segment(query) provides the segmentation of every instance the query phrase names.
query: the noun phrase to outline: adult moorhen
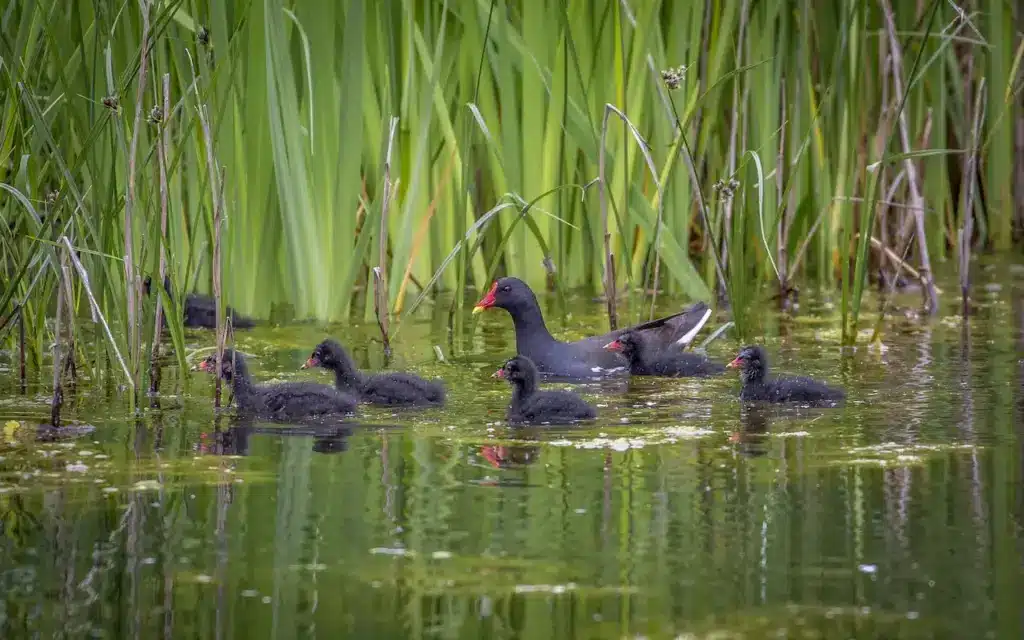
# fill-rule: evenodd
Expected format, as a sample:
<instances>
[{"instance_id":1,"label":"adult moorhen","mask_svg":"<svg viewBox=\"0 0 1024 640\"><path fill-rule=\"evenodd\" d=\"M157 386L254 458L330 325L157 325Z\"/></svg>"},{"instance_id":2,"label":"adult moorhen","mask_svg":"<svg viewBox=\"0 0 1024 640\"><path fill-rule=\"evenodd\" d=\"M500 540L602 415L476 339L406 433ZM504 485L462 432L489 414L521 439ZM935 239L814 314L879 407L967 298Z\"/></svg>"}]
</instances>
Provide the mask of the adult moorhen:
<instances>
[{"instance_id":1,"label":"adult moorhen","mask_svg":"<svg viewBox=\"0 0 1024 640\"><path fill-rule=\"evenodd\" d=\"M541 391L537 389L538 371L533 362L527 357L521 355L507 361L502 368L491 375L506 380L511 384L513 391L510 405L507 411L507 419L511 424L563 424L595 418L597 414L595 409L575 394L564 390Z\"/></svg>"},{"instance_id":2,"label":"adult moorhen","mask_svg":"<svg viewBox=\"0 0 1024 640\"><path fill-rule=\"evenodd\" d=\"M571 342L563 342L555 339L547 329L535 295L523 281L513 277L505 277L495 281L491 288L472 310L475 314L492 307L505 309L512 316L516 337L517 353L531 359L542 374L570 378L589 378L626 373L628 369L628 361L621 354L604 349L605 345L614 340L627 331L642 333L652 349L667 348L671 344L684 345L692 341L711 315L711 310L702 302L697 302L687 309L677 314L608 333Z\"/></svg>"},{"instance_id":3,"label":"adult moorhen","mask_svg":"<svg viewBox=\"0 0 1024 640\"><path fill-rule=\"evenodd\" d=\"M733 368L739 368L743 385L740 394L740 400L748 402L794 403L820 406L834 406L845 398L844 391L806 377L780 377L769 379L767 357L763 347L756 345L744 346L735 359L726 366Z\"/></svg>"},{"instance_id":4,"label":"adult moorhen","mask_svg":"<svg viewBox=\"0 0 1024 640\"><path fill-rule=\"evenodd\" d=\"M605 349L621 353L628 361L631 375L673 377L706 376L723 372L725 367L699 354L676 351L672 345L662 350L652 349L643 333L635 331L625 331L616 339L605 345Z\"/></svg>"},{"instance_id":5,"label":"adult moorhen","mask_svg":"<svg viewBox=\"0 0 1024 640\"><path fill-rule=\"evenodd\" d=\"M307 382L292 382L269 384L255 384L250 377L245 356L230 349L224 349L219 377L231 383L236 404L241 413L279 419L296 419L353 413L358 402L353 396L341 392L330 386ZM212 354L199 363L198 369L211 373L216 373L216 355Z\"/></svg>"},{"instance_id":6,"label":"adult moorhen","mask_svg":"<svg viewBox=\"0 0 1024 640\"><path fill-rule=\"evenodd\" d=\"M371 375L360 372L343 346L333 339L326 339L316 346L311 355L302 368L322 367L335 373L335 385L337 389L357 396L362 402L379 405L398 406L423 405L442 405L445 400L445 388L441 382L426 380L413 374L401 372L393 372Z\"/></svg>"},{"instance_id":7,"label":"adult moorhen","mask_svg":"<svg viewBox=\"0 0 1024 640\"><path fill-rule=\"evenodd\" d=\"M216 302L214 297L193 292L186 295L183 310L183 322L185 327L194 328L205 328L212 329L216 327ZM230 318L232 327L236 329L245 329L255 327L255 321L251 318L238 313L228 305L225 310L226 317ZM151 276L146 276L143 283L143 293L150 296L152 280ZM167 296L172 296L169 277L165 277L164 286Z\"/></svg>"}]
</instances>

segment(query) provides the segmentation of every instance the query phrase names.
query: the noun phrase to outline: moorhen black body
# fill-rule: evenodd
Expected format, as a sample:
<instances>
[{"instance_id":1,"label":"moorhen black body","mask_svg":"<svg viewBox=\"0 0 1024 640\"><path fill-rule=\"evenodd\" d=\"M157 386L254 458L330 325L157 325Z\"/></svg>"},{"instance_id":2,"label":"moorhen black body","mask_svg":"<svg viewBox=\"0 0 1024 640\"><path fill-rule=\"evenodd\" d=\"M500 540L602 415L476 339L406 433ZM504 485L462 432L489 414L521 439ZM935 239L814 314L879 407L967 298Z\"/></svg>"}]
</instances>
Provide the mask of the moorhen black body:
<instances>
[{"instance_id":1,"label":"moorhen black body","mask_svg":"<svg viewBox=\"0 0 1024 640\"><path fill-rule=\"evenodd\" d=\"M605 345L614 340L627 330L643 334L651 347L658 349L674 344L689 344L710 317L711 311L704 302L697 302L687 309L674 315L608 333L571 342L556 340L547 329L535 295L526 283L514 277L506 277L495 281L490 289L474 308L473 314L492 307L505 309L512 316L516 338L517 353L532 360L540 372L546 375L570 378L588 378L627 373L628 361L621 354L604 349Z\"/></svg>"},{"instance_id":2,"label":"moorhen black body","mask_svg":"<svg viewBox=\"0 0 1024 640\"><path fill-rule=\"evenodd\" d=\"M564 390L541 391L537 389L538 370L532 361L527 357L521 355L507 361L504 366L492 375L506 380L511 384L513 391L510 405L507 412L508 422L515 424L564 424L596 418L596 410L575 394Z\"/></svg>"},{"instance_id":3,"label":"moorhen black body","mask_svg":"<svg viewBox=\"0 0 1024 640\"><path fill-rule=\"evenodd\" d=\"M216 302L214 297L193 292L186 295L182 311L183 315L183 323L185 327L214 329L216 325ZM237 329L246 329L251 328L256 325L253 319L236 312L232 307L228 306L225 310L226 317L231 319L231 327ZM147 276L143 283L143 292L148 296L151 290L151 277ZM164 286L167 296L172 296L169 277L165 277Z\"/></svg>"},{"instance_id":4,"label":"moorhen black body","mask_svg":"<svg viewBox=\"0 0 1024 640\"><path fill-rule=\"evenodd\" d=\"M678 377L707 376L724 372L726 367L699 354L680 351L673 345L660 350L651 348L642 332L626 331L613 341L605 345L605 349L621 353L628 361L631 375L646 376Z\"/></svg>"},{"instance_id":5,"label":"moorhen black body","mask_svg":"<svg viewBox=\"0 0 1024 640\"><path fill-rule=\"evenodd\" d=\"M445 388L440 381L427 380L413 374L402 372L391 372L370 375L360 372L344 347L335 340L327 339L316 346L303 368L323 367L335 373L335 385L338 390L356 395L363 403L392 406L441 405L445 400Z\"/></svg>"},{"instance_id":6,"label":"moorhen black body","mask_svg":"<svg viewBox=\"0 0 1024 640\"><path fill-rule=\"evenodd\" d=\"M354 413L357 405L357 399L330 386L308 382L291 382L267 384L256 384L251 380L245 356L227 348L222 355L220 377L231 384L236 404L240 412L278 419L296 419ZM216 355L212 354L199 363L198 369L212 373L216 372Z\"/></svg>"},{"instance_id":7,"label":"moorhen black body","mask_svg":"<svg viewBox=\"0 0 1024 640\"><path fill-rule=\"evenodd\" d=\"M742 347L736 358L729 363L727 367L740 369L742 384L740 400L750 402L794 403L823 406L829 406L837 404L845 398L845 391L806 377L794 376L769 378L767 356L763 348L757 345Z\"/></svg>"}]
</instances>

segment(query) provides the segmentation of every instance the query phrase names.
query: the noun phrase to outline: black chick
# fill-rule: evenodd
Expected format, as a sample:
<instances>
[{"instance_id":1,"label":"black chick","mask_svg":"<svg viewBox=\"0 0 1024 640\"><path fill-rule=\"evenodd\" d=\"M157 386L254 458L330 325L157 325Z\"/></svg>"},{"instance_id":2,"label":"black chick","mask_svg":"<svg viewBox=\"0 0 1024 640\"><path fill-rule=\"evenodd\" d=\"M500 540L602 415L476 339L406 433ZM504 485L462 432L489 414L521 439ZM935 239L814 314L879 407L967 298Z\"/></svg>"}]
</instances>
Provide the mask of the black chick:
<instances>
[{"instance_id":1,"label":"black chick","mask_svg":"<svg viewBox=\"0 0 1024 640\"><path fill-rule=\"evenodd\" d=\"M845 398L845 391L806 377L781 377L769 379L767 357L763 348L756 345L744 347L733 361L726 365L731 368L740 368L743 385L740 394L740 400L752 402L795 403L824 406L833 406Z\"/></svg>"},{"instance_id":2,"label":"black chick","mask_svg":"<svg viewBox=\"0 0 1024 640\"><path fill-rule=\"evenodd\" d=\"M611 342L605 345L604 349L621 353L628 360L631 375L646 376L678 377L707 376L723 372L726 367L698 354L679 351L674 345L660 349L651 348L642 333L627 331Z\"/></svg>"},{"instance_id":3,"label":"black chick","mask_svg":"<svg viewBox=\"0 0 1024 640\"><path fill-rule=\"evenodd\" d=\"M190 293L185 296L185 301L182 309L184 326L192 328L207 328L212 329L216 327L216 301L212 296L196 293ZM237 329L247 329L255 326L255 321L251 318L238 313L228 305L225 310L226 317L231 319L231 327ZM146 296L150 295L152 282L151 276L146 276L143 283L143 291ZM165 277L164 286L167 296L172 297L169 277Z\"/></svg>"},{"instance_id":4,"label":"black chick","mask_svg":"<svg viewBox=\"0 0 1024 640\"><path fill-rule=\"evenodd\" d=\"M293 382L266 384L256 384L251 380L245 356L227 348L223 353L220 373L220 377L231 384L236 404L240 412L278 419L294 419L353 413L358 401L352 396L326 385L307 382ZM212 354L199 363L198 369L212 373L216 372L216 355Z\"/></svg>"},{"instance_id":5,"label":"black chick","mask_svg":"<svg viewBox=\"0 0 1024 640\"><path fill-rule=\"evenodd\" d=\"M562 390L541 391L537 389L538 371L532 360L524 356L517 356L507 361L493 376L507 380L512 386L512 398L507 413L507 418L510 423L547 424L563 424L596 418L597 411L574 393Z\"/></svg>"},{"instance_id":6,"label":"black chick","mask_svg":"<svg viewBox=\"0 0 1024 640\"><path fill-rule=\"evenodd\" d=\"M359 371L346 349L335 340L327 339L316 346L311 355L302 368L322 367L335 373L335 387L341 391L357 396L362 402L378 405L396 406L441 405L445 400L445 388L440 381L427 380L416 375L403 372L392 372L376 374L366 374Z\"/></svg>"}]
</instances>

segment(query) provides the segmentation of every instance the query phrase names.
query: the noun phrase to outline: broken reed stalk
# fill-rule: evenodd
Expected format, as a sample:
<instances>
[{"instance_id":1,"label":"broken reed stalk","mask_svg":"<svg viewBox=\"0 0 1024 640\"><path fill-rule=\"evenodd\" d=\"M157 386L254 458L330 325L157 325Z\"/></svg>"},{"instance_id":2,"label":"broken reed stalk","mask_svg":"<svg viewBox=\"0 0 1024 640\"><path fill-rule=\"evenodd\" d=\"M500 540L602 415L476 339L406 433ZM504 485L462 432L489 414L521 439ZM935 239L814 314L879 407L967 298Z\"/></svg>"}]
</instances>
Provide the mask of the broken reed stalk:
<instances>
[{"instance_id":1,"label":"broken reed stalk","mask_svg":"<svg viewBox=\"0 0 1024 640\"><path fill-rule=\"evenodd\" d=\"M89 301L93 318L100 323L126 378L127 383L134 389L135 383L118 347L108 323L100 307L97 302L91 287L88 274L79 260L67 236L65 235L60 238L66 248L71 261L80 279Z\"/></svg>"},{"instance_id":2,"label":"broken reed stalk","mask_svg":"<svg viewBox=\"0 0 1024 640\"><path fill-rule=\"evenodd\" d=\"M910 202L915 223L918 249L926 297L929 313L934 314L938 309L938 295L933 281L924 222L925 204L921 193L917 165L909 155L912 151L906 113L901 109L897 118L899 133L903 152L908 155L904 161L910 193ZM892 77L898 105L904 104L903 68L902 51L896 33L896 28L892 10L889 0L879 0L884 18L889 42L892 65Z\"/></svg>"},{"instance_id":3,"label":"broken reed stalk","mask_svg":"<svg viewBox=\"0 0 1024 640\"><path fill-rule=\"evenodd\" d=\"M222 250L224 197L223 186L225 181L224 169L221 167L217 191L214 195L215 209L213 259L213 287L216 313L217 371L215 387L215 407L219 407L221 403L222 385L221 378L219 374L230 323L225 321L225 312L223 300L222 271Z\"/></svg>"},{"instance_id":4,"label":"broken reed stalk","mask_svg":"<svg viewBox=\"0 0 1024 640\"><path fill-rule=\"evenodd\" d=\"M60 270L58 282L57 307L54 323L53 370L53 392L51 404L51 425L55 428L59 428L61 421L60 417L64 396L62 379L65 367L65 358L71 356L62 356L62 329L66 319L70 333L71 318L72 292L68 282L70 277L68 270L68 252L61 252L60 263ZM74 348L69 341L68 350Z\"/></svg>"},{"instance_id":5,"label":"broken reed stalk","mask_svg":"<svg viewBox=\"0 0 1024 640\"><path fill-rule=\"evenodd\" d=\"M61 374L69 376L72 389L77 386L77 371L75 361L75 316L74 297L71 273L67 255L61 255L60 268L60 280L57 285L64 288L66 321L66 337L64 361Z\"/></svg>"},{"instance_id":6,"label":"broken reed stalk","mask_svg":"<svg viewBox=\"0 0 1024 640\"><path fill-rule=\"evenodd\" d=\"M906 261L905 256L901 256L894 251L889 247L884 245L878 238L872 236L868 238L871 246L878 251L885 258L892 262L896 270L890 283L889 294L891 294L900 273L903 269L924 287L926 283L926 278L924 274L916 269ZM940 295L943 293L942 289L936 286L936 293ZM854 239L858 239L861 233L854 234Z\"/></svg>"},{"instance_id":7,"label":"broken reed stalk","mask_svg":"<svg viewBox=\"0 0 1024 640\"><path fill-rule=\"evenodd\" d=\"M223 178L223 169L219 172L214 153L212 133L207 105L201 102L197 109L205 140L205 147L211 194L211 202L213 210L213 230L214 234L212 264L213 291L215 302L216 363L214 407L219 408L221 404L222 387L220 374L226 337L222 291L221 256L222 251L223 191L219 178Z\"/></svg>"},{"instance_id":8,"label":"broken reed stalk","mask_svg":"<svg viewBox=\"0 0 1024 640\"><path fill-rule=\"evenodd\" d=\"M124 242L127 306L129 338L129 356L133 381L132 389L136 388L135 382L138 374L139 354L140 349L139 338L138 294L135 277L133 228L136 197L136 184L135 177L139 134L143 116L143 107L148 68L148 55L150 31L149 0L139 0L142 22L142 32L139 73L133 129L128 154L128 180L124 218Z\"/></svg>"},{"instance_id":9,"label":"broken reed stalk","mask_svg":"<svg viewBox=\"0 0 1024 640\"><path fill-rule=\"evenodd\" d=\"M390 120L389 133L384 162L384 179L378 242L378 266L373 269L374 306L377 323L381 333L384 347L385 358L390 358L389 318L386 270L387 257L388 217L392 194L391 171L391 159L397 127L399 119L393 116Z\"/></svg>"},{"instance_id":10,"label":"broken reed stalk","mask_svg":"<svg viewBox=\"0 0 1024 640\"><path fill-rule=\"evenodd\" d=\"M958 232L960 281L962 300L962 316L967 319L969 305L971 240L973 235L973 211L975 192L976 170L979 150L980 128L987 105L985 80L983 76L979 82L975 100L969 153L965 162L962 180L962 207L961 212L962 220L961 227Z\"/></svg>"},{"instance_id":11,"label":"broken reed stalk","mask_svg":"<svg viewBox=\"0 0 1024 640\"><path fill-rule=\"evenodd\" d=\"M16 310L18 315L19 331L19 372L20 390L23 395L27 392L26 359L26 342L23 309L20 304Z\"/></svg>"},{"instance_id":12,"label":"broken reed stalk","mask_svg":"<svg viewBox=\"0 0 1024 640\"><path fill-rule=\"evenodd\" d=\"M160 236L158 243L159 264L155 316L155 324L150 366L150 394L158 394L160 383L160 372L159 361L164 312L163 301L166 292L163 286L166 275L166 261L165 248L167 232L168 203L167 158L170 142L168 119L170 111L170 74L163 74L163 104L160 122L160 138L157 145L158 175L160 190Z\"/></svg>"},{"instance_id":13,"label":"broken reed stalk","mask_svg":"<svg viewBox=\"0 0 1024 640\"><path fill-rule=\"evenodd\" d=\"M65 302L64 287L59 284L57 296L57 308L54 323L53 364L53 387L51 405L51 425L55 428L60 428L60 412L63 399L63 391L61 385L61 331Z\"/></svg>"},{"instance_id":14,"label":"broken reed stalk","mask_svg":"<svg viewBox=\"0 0 1024 640\"><path fill-rule=\"evenodd\" d=\"M603 236L604 258L604 278L603 284L610 329L613 331L617 329L617 318L616 287L614 265L614 257L611 250L610 235L608 224L608 212L606 174L606 142L609 118L611 114L610 105L606 105L603 117L599 150L598 183L598 193Z\"/></svg>"}]
</instances>

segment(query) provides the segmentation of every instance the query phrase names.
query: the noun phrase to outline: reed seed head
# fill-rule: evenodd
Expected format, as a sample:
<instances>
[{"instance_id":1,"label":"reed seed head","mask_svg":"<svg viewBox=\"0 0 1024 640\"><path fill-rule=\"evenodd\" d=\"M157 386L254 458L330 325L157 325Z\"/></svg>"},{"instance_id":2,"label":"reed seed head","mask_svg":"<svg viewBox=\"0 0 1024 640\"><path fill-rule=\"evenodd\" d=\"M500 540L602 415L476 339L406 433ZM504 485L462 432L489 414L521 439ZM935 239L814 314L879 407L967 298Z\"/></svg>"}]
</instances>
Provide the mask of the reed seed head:
<instances>
[{"instance_id":1,"label":"reed seed head","mask_svg":"<svg viewBox=\"0 0 1024 640\"><path fill-rule=\"evenodd\" d=\"M686 65L680 65L679 67L666 69L661 71L662 78L666 85L671 90L677 90L681 85L686 69Z\"/></svg>"}]
</instances>

